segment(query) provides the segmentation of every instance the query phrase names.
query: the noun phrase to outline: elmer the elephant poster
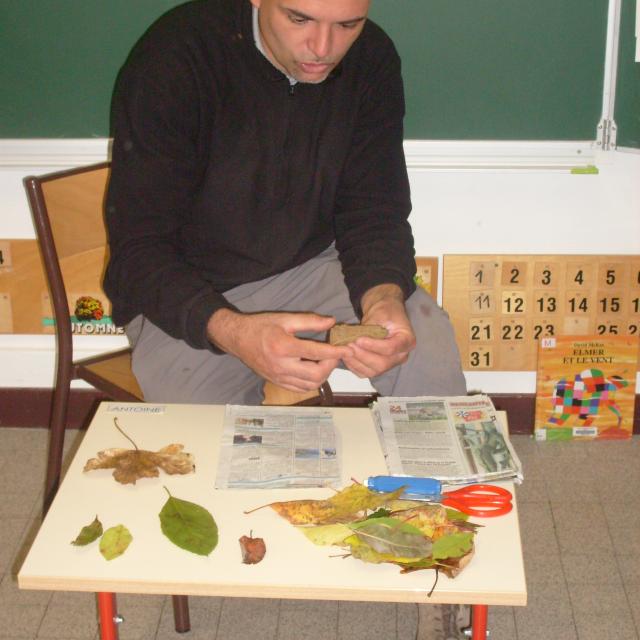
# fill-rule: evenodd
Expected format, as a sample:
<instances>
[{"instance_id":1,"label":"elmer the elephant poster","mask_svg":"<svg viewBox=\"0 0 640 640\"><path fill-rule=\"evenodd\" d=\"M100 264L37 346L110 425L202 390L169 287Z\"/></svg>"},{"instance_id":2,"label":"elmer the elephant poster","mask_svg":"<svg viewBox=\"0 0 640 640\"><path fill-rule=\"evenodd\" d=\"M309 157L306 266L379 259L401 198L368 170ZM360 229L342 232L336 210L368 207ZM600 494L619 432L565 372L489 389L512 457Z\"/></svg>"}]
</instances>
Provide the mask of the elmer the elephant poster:
<instances>
[{"instance_id":1,"label":"elmer the elephant poster","mask_svg":"<svg viewBox=\"0 0 640 640\"><path fill-rule=\"evenodd\" d=\"M629 439L632 434L639 341L637 336L587 336L559 336L542 340L539 347L536 391L535 434L537 440L606 439Z\"/></svg>"}]
</instances>

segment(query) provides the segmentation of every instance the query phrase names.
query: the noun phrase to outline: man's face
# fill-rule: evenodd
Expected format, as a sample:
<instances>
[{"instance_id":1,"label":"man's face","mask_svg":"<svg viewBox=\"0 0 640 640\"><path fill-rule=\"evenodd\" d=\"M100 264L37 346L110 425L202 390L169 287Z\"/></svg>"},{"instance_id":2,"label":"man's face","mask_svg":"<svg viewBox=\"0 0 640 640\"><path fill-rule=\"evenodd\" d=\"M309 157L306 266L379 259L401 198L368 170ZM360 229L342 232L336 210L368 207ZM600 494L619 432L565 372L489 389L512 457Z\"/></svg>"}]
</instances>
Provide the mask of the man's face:
<instances>
[{"instance_id":1,"label":"man's face","mask_svg":"<svg viewBox=\"0 0 640 640\"><path fill-rule=\"evenodd\" d=\"M259 10L259 24L263 47L270 61L283 72L301 82L314 83L322 82L345 55L362 30L371 0L250 0Z\"/></svg>"}]
</instances>

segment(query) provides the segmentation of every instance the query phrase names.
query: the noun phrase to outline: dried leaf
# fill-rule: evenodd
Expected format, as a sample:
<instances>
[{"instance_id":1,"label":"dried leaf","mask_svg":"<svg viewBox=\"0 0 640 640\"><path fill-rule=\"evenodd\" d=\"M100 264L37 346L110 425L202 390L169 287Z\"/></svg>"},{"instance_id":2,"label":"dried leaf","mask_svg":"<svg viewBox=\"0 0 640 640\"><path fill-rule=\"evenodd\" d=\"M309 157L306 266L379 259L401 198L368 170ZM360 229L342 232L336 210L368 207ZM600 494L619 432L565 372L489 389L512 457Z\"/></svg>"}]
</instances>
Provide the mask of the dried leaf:
<instances>
[{"instance_id":1,"label":"dried leaf","mask_svg":"<svg viewBox=\"0 0 640 640\"><path fill-rule=\"evenodd\" d=\"M306 500L272 503L273 509L298 527L309 540L319 545L335 545L347 549L353 557L369 563L392 563L398 565L403 573L426 569L434 569L454 578L469 562L473 554L473 541L477 525L467 522L464 515L438 504L399 500L398 495L403 489L387 494L374 493L356 483L327 500ZM369 510L374 512L363 517Z\"/></svg>"},{"instance_id":2,"label":"dried leaf","mask_svg":"<svg viewBox=\"0 0 640 640\"><path fill-rule=\"evenodd\" d=\"M194 458L190 453L183 452L183 444L171 444L155 452L136 449L122 449L118 448L108 449L98 452L97 457L88 460L84 468L84 472L99 469L114 469L113 477L122 484L135 483L138 479L146 477L159 477L159 467L168 474L187 474L195 471Z\"/></svg>"},{"instance_id":3,"label":"dried leaf","mask_svg":"<svg viewBox=\"0 0 640 640\"><path fill-rule=\"evenodd\" d=\"M446 575L450 578L454 578L468 565L472 558L474 552L473 548L466 554L458 558L449 558L438 561L438 568Z\"/></svg>"},{"instance_id":4,"label":"dried leaf","mask_svg":"<svg viewBox=\"0 0 640 640\"><path fill-rule=\"evenodd\" d=\"M102 524L99 520L97 514L93 522L83 527L75 539L75 540L70 543L77 546L85 546L98 539L103 533L103 528Z\"/></svg>"},{"instance_id":5,"label":"dried leaf","mask_svg":"<svg viewBox=\"0 0 640 640\"><path fill-rule=\"evenodd\" d=\"M270 506L280 515L294 525L313 524L325 524L354 521L367 511L378 509L391 500L397 499L404 491L402 487L393 492L387 493L374 492L359 484L353 484L326 500L302 500L272 503Z\"/></svg>"},{"instance_id":6,"label":"dried leaf","mask_svg":"<svg viewBox=\"0 0 640 640\"><path fill-rule=\"evenodd\" d=\"M162 468L167 474L186 474L195 471L194 457L190 454L183 452L183 444L171 444L155 452L140 450L137 445L123 430L118 424L118 420L114 416L114 426L134 446L133 450L111 448L97 453L97 458L90 458L85 465L84 471L112 468L114 469L113 477L122 484L136 483L137 479L145 477L159 477L158 468Z\"/></svg>"},{"instance_id":7,"label":"dried leaf","mask_svg":"<svg viewBox=\"0 0 640 640\"><path fill-rule=\"evenodd\" d=\"M166 537L179 547L196 554L208 556L218 543L218 531L216 523L212 515L203 507L194 503L173 497L170 493L168 498L159 515L162 531Z\"/></svg>"},{"instance_id":8,"label":"dried leaf","mask_svg":"<svg viewBox=\"0 0 640 640\"><path fill-rule=\"evenodd\" d=\"M125 526L120 524L106 530L102 536L99 546L101 553L106 560L111 560L123 554L126 550L133 539L131 534Z\"/></svg>"},{"instance_id":9,"label":"dried leaf","mask_svg":"<svg viewBox=\"0 0 640 640\"><path fill-rule=\"evenodd\" d=\"M446 510L441 504L421 503L420 506L400 511L394 511L393 516L398 519L410 524L418 529L425 535L431 538L434 537L437 528L448 523Z\"/></svg>"},{"instance_id":10,"label":"dried leaf","mask_svg":"<svg viewBox=\"0 0 640 640\"><path fill-rule=\"evenodd\" d=\"M251 532L250 536L243 536L239 539L242 555L242 562L246 564L257 564L262 560L266 552L266 547L263 538L253 538Z\"/></svg>"}]
</instances>

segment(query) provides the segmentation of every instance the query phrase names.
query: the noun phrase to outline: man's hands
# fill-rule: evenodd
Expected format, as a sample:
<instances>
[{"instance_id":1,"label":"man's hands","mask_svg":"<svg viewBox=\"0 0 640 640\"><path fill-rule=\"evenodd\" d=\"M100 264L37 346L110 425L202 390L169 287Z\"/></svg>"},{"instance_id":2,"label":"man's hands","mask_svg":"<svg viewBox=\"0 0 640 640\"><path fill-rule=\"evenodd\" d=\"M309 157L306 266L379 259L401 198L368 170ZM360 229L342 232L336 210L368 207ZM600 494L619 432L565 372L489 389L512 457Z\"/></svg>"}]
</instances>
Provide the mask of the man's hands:
<instances>
[{"instance_id":1,"label":"man's hands","mask_svg":"<svg viewBox=\"0 0 640 640\"><path fill-rule=\"evenodd\" d=\"M261 377L289 390L303 392L318 388L338 365L341 359L345 361L352 356L353 352L350 346L333 346L319 341L302 339L295 336L296 332L325 332L335 324L335 318L309 313L268 313L246 314L220 308L210 317L207 328L209 340L227 353L236 356Z\"/></svg>"},{"instance_id":2,"label":"man's hands","mask_svg":"<svg viewBox=\"0 0 640 640\"><path fill-rule=\"evenodd\" d=\"M406 361L411 350L415 347L416 341L414 333L406 313L402 291L397 285L383 284L371 288L363 296L361 302L363 313L362 324L377 324L387 329L388 337L381 340L362 336L348 345L353 353L342 358L345 366L361 378L372 378Z\"/></svg>"},{"instance_id":3,"label":"man's hands","mask_svg":"<svg viewBox=\"0 0 640 640\"><path fill-rule=\"evenodd\" d=\"M209 340L224 351L238 358L264 379L292 391L303 392L318 388L329 376L342 359L345 366L361 378L372 378L406 361L410 352L415 346L415 336L406 313L402 291L396 284L382 284L369 289L362 298L362 324L377 324L387 329L389 335L382 340L363 336L346 346L335 346L322 342L297 338L295 333L318 333L328 331L335 323L335 318L309 313L270 312L250 314L241 313L224 308L217 311L209 319L207 330Z\"/></svg>"}]
</instances>

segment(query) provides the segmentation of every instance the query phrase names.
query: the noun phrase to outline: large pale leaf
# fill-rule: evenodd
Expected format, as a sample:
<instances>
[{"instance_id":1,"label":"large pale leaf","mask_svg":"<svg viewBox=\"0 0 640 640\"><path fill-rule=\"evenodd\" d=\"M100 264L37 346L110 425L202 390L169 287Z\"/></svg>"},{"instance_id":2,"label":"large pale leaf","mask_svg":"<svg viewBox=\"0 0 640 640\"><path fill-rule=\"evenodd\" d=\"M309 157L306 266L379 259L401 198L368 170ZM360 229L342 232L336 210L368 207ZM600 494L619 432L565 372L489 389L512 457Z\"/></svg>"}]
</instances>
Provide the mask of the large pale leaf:
<instances>
[{"instance_id":1,"label":"large pale leaf","mask_svg":"<svg viewBox=\"0 0 640 640\"><path fill-rule=\"evenodd\" d=\"M90 524L83 527L75 539L70 543L76 546L85 546L98 539L103 533L103 528L102 524L96 515L95 519Z\"/></svg>"},{"instance_id":2,"label":"large pale leaf","mask_svg":"<svg viewBox=\"0 0 640 640\"><path fill-rule=\"evenodd\" d=\"M133 539L131 534L125 526L120 524L106 530L102 536L99 546L101 553L106 560L111 560L118 557L124 553Z\"/></svg>"},{"instance_id":3,"label":"large pale leaf","mask_svg":"<svg viewBox=\"0 0 640 640\"><path fill-rule=\"evenodd\" d=\"M199 555L209 555L216 546L218 541L218 531L216 523L213 517L205 508L192 502L176 498L170 495L162 509L159 515L162 531L166 537L179 547Z\"/></svg>"},{"instance_id":4,"label":"large pale leaf","mask_svg":"<svg viewBox=\"0 0 640 640\"><path fill-rule=\"evenodd\" d=\"M350 523L348 526L351 530L356 530L365 528L372 524L383 524L391 528L397 529L397 530L418 535L423 535L421 531L416 527L408 523L394 517L390 517L386 515L379 515L380 510L366 519Z\"/></svg>"},{"instance_id":5,"label":"large pale leaf","mask_svg":"<svg viewBox=\"0 0 640 640\"><path fill-rule=\"evenodd\" d=\"M392 518L374 518L363 522L352 525L358 539L370 547L377 553L391 558L414 559L419 559L431 554L432 542L417 529Z\"/></svg>"},{"instance_id":6,"label":"large pale leaf","mask_svg":"<svg viewBox=\"0 0 640 640\"><path fill-rule=\"evenodd\" d=\"M368 563L391 563L396 564L402 567L418 562L432 561L430 558L419 558L417 561L415 557L403 557L377 551L361 538L354 532L352 536L346 538L344 542L353 557Z\"/></svg>"}]
</instances>

